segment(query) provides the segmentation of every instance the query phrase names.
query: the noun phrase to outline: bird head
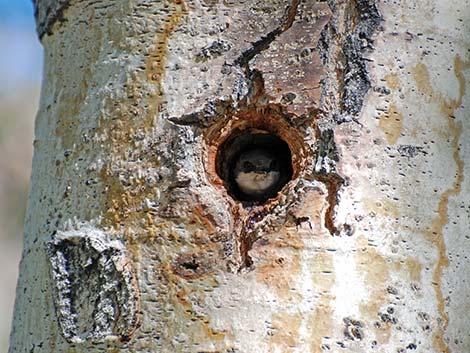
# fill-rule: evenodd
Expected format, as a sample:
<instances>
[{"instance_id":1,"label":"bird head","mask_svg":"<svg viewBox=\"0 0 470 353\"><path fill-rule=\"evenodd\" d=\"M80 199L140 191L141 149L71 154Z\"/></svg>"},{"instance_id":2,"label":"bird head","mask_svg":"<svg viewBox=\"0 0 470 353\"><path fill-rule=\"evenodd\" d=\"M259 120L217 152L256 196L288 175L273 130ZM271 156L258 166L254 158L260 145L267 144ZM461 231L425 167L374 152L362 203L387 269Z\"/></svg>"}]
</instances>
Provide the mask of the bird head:
<instances>
[{"instance_id":1,"label":"bird head","mask_svg":"<svg viewBox=\"0 0 470 353\"><path fill-rule=\"evenodd\" d=\"M238 187L245 195L256 200L271 197L277 186L280 178L279 162L275 155L274 155L265 149L250 149L241 153L236 162L234 170L234 177Z\"/></svg>"}]
</instances>

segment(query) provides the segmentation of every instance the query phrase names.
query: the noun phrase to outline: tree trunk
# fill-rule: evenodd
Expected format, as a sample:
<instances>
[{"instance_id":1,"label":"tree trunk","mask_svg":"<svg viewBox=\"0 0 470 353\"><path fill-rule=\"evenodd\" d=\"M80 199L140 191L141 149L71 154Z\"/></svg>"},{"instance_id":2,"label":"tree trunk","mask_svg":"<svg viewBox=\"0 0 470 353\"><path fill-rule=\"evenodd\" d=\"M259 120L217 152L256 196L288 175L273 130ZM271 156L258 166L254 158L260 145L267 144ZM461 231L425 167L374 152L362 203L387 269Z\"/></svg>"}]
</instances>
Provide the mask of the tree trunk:
<instances>
[{"instance_id":1,"label":"tree trunk","mask_svg":"<svg viewBox=\"0 0 470 353\"><path fill-rule=\"evenodd\" d=\"M396 2L368 0L319 1L257 0L88 1L36 0L37 29L45 50L44 80L37 122L32 178L11 340L10 352L403 352L470 353L470 289L469 177L470 137L468 79L470 63L468 36L470 19L463 0L441 0ZM278 179L267 192L251 194L243 189L238 178L243 155L258 149L265 151L277 164L268 171Z\"/></svg>"}]
</instances>

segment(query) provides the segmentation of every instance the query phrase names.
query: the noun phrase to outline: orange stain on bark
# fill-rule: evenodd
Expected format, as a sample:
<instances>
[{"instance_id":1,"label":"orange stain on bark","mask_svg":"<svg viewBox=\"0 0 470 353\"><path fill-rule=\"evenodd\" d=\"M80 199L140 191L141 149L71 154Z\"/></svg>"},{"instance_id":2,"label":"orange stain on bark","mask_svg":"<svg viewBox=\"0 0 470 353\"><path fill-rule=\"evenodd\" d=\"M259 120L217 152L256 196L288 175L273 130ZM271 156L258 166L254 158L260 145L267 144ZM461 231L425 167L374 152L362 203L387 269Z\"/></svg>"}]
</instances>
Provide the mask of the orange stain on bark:
<instances>
[{"instance_id":1,"label":"orange stain on bark","mask_svg":"<svg viewBox=\"0 0 470 353\"><path fill-rule=\"evenodd\" d=\"M133 148L134 143L132 137L136 131L148 131L152 128L154 119L158 110L159 98L150 100L146 114L133 110L139 99L140 81L135 77L125 84L128 101L121 102L120 107L113 119L102 119L98 132L105 136L110 150L115 157L115 162L106 164L100 173L100 178L107 186L104 200L106 212L103 216L102 223L105 227L127 229L132 228L147 216L140 206L145 198L152 196L153 189L146 187L146 180L134 179L135 187L131 190L123 185L114 171L121 162L126 160L126 150ZM169 40L183 17L188 11L186 3L182 0L166 0L164 6L167 14L163 21L164 25L157 33L153 49L148 55L146 63L146 72L148 80L155 82L160 86L162 75L165 69L167 49ZM146 218L145 230L152 226L152 219ZM152 160L153 165L158 164L157 160ZM109 105L115 105L117 102L110 102Z\"/></svg>"},{"instance_id":2,"label":"orange stain on bark","mask_svg":"<svg viewBox=\"0 0 470 353\"><path fill-rule=\"evenodd\" d=\"M389 88L393 90L395 90L399 85L399 80L397 75L395 74L388 74L384 76L385 81L386 81Z\"/></svg>"},{"instance_id":3,"label":"orange stain on bark","mask_svg":"<svg viewBox=\"0 0 470 353\"><path fill-rule=\"evenodd\" d=\"M168 15L164 21L164 27L158 31L155 40L154 47L147 59L146 66L147 75L149 81L159 84L161 90L161 83L165 68L168 43L174 31L178 26L183 16L188 13L188 8L184 0L172 0L173 4L168 4Z\"/></svg>"},{"instance_id":4,"label":"orange stain on bark","mask_svg":"<svg viewBox=\"0 0 470 353\"><path fill-rule=\"evenodd\" d=\"M398 111L397 107L392 103L388 109L387 115L380 119L379 123L379 127L381 128L385 135L387 142L392 145L396 143L402 132L403 128L403 117L402 113Z\"/></svg>"},{"instance_id":5,"label":"orange stain on bark","mask_svg":"<svg viewBox=\"0 0 470 353\"><path fill-rule=\"evenodd\" d=\"M438 260L433 275L433 281L438 285L434 286L438 305L438 311L443 323L438 328L434 338L434 347L441 352L450 353L450 350L445 341L444 336L449 323L449 318L445 308L445 299L442 290L442 276L444 269L448 266L449 262L446 251L446 247L443 230L445 226L449 221L448 204L451 197L458 195L461 191L461 186L464 179L464 163L459 153L459 141L461 136L462 126L462 122L456 122L453 115L455 110L461 106L466 89L465 79L462 70L470 68L470 63L462 61L459 55L454 58L454 73L459 84L459 94L457 99L449 99L441 93L435 90L431 85L429 73L426 66L422 63L418 64L413 71L413 76L420 91L426 95L429 101L433 100L439 103L442 115L447 119L448 124L447 131L453 152L452 156L456 165L456 176L451 186L442 193L438 206L438 215L432 222L432 226L428 235L430 240L435 243L438 253Z\"/></svg>"},{"instance_id":6,"label":"orange stain on bark","mask_svg":"<svg viewBox=\"0 0 470 353\"><path fill-rule=\"evenodd\" d=\"M277 348L277 350L281 349L281 351L286 353L291 352L297 351L298 337L298 332L302 322L302 318L301 314L280 313L273 316L271 326L272 324L272 329L271 333L270 344L272 351Z\"/></svg>"}]
</instances>

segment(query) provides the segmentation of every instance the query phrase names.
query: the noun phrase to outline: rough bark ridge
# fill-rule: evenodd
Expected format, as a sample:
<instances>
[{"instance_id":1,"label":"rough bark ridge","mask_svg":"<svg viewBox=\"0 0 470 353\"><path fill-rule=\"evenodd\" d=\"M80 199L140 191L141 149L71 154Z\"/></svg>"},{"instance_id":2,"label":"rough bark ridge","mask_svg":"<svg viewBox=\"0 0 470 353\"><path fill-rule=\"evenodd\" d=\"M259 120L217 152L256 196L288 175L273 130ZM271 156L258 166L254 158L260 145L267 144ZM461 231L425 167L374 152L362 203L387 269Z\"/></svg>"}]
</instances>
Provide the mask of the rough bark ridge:
<instances>
[{"instance_id":1,"label":"rough bark ridge","mask_svg":"<svg viewBox=\"0 0 470 353\"><path fill-rule=\"evenodd\" d=\"M104 0L96 1L38 1L36 15L46 57L45 80L37 122L32 184L10 352L100 352L111 351L208 352L366 352L380 348L386 351L458 352L470 350L470 341L462 333L469 320L458 315L468 293L456 280L470 276L463 235L467 226L457 209L467 206L468 187L463 181L470 171L463 161L470 147L461 142L470 132L465 119L467 52L443 37L433 41L434 17L424 20L426 37L417 26L422 12L413 2L382 2L380 15L375 1L197 0ZM263 203L238 200L221 170L231 142L248 134L264 134L284 140L292 154L292 178L276 196ZM453 5L436 0L419 4L432 14L454 12ZM445 30L464 43L459 35L467 22L447 17ZM440 45L446 56L444 62L431 61L425 52ZM436 87L436 72L456 84Z\"/></svg>"}]
</instances>

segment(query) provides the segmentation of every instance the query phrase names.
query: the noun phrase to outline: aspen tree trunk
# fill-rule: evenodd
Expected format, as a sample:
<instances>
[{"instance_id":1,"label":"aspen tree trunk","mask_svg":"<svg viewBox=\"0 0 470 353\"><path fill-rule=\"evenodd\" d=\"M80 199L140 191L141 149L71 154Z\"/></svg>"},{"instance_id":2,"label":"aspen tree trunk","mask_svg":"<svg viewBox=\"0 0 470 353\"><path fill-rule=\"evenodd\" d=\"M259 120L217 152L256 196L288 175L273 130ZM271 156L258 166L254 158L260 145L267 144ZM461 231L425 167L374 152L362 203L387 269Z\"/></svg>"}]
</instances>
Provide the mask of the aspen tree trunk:
<instances>
[{"instance_id":1,"label":"aspen tree trunk","mask_svg":"<svg viewBox=\"0 0 470 353\"><path fill-rule=\"evenodd\" d=\"M35 0L37 29L45 50L44 80L37 122L32 178L11 340L10 352L358 352L470 353L470 230L470 134L468 81L470 64L469 15L464 0L395 1L355 0L330 1L270 0L103 0L99 1ZM275 197L253 201L238 192L233 167L239 152L254 145L283 151L288 167L281 171L287 180Z\"/></svg>"}]
</instances>

